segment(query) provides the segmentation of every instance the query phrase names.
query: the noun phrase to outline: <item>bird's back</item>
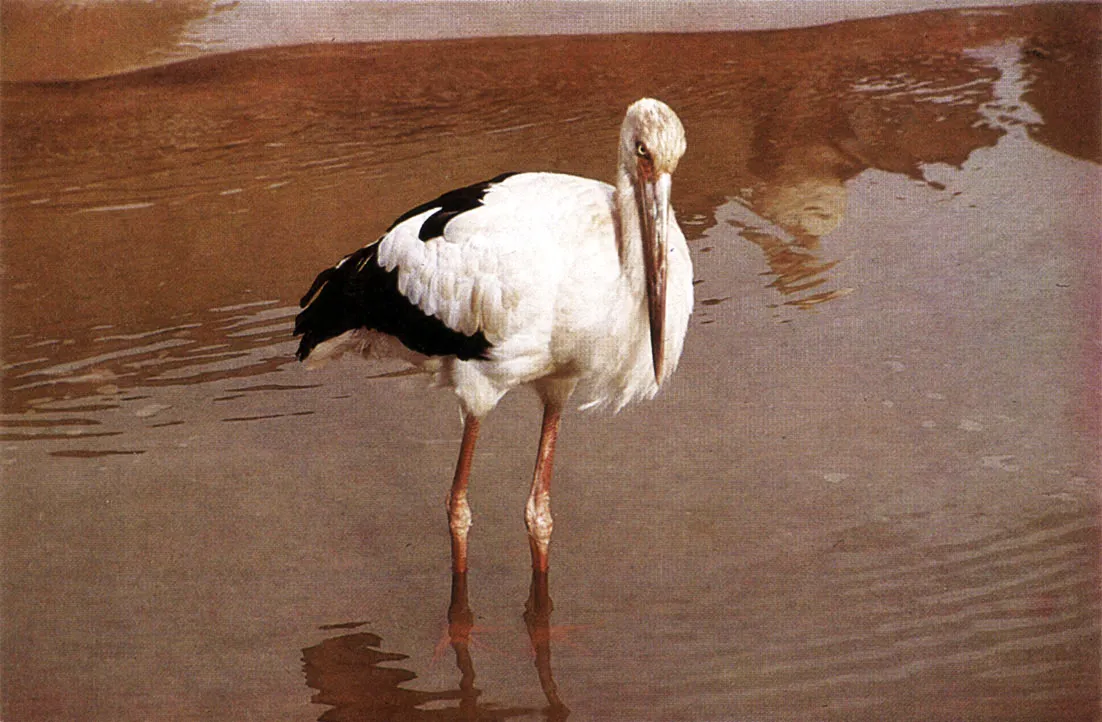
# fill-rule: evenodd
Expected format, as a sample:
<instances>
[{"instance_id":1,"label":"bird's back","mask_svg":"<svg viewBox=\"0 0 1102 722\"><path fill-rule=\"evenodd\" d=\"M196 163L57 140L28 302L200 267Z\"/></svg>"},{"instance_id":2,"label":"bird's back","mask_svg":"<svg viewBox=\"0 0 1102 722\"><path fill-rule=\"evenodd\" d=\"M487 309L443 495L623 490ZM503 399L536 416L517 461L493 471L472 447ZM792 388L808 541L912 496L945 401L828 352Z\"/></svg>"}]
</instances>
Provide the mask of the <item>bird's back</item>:
<instances>
[{"instance_id":1,"label":"bird's back","mask_svg":"<svg viewBox=\"0 0 1102 722\"><path fill-rule=\"evenodd\" d=\"M428 356L454 356L463 360L492 357L494 349L517 335L551 323L558 286L574 260L606 245L597 255L607 263L615 259L615 238L611 207L612 186L591 180L557 173L507 174L450 192L400 215L384 235L321 273L301 302L303 309L296 319L296 334L303 335L297 355L304 360L322 343L365 328L393 336L412 351Z\"/></svg>"}]
</instances>

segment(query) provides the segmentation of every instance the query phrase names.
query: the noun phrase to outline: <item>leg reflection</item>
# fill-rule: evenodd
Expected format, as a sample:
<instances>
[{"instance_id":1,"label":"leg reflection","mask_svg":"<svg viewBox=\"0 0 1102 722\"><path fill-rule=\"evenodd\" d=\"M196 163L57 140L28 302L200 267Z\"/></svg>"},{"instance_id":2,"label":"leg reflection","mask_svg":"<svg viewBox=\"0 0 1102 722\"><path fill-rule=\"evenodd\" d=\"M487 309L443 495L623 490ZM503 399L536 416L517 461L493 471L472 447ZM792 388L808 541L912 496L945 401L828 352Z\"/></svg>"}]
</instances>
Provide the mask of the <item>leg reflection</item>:
<instances>
[{"instance_id":1,"label":"leg reflection","mask_svg":"<svg viewBox=\"0 0 1102 722\"><path fill-rule=\"evenodd\" d=\"M535 665L540 684L548 703L545 717L553 722L562 722L571 712L561 700L553 677L551 664L550 621L553 604L549 595L548 572L534 569L528 598L523 616L535 658ZM467 572L455 572L452 576L451 598L447 616L449 642L455 654L456 664L461 676L459 684L459 707L464 719L477 719L480 711L477 702L480 692L475 686L476 675L470 650L474 615L469 605Z\"/></svg>"},{"instance_id":2,"label":"leg reflection","mask_svg":"<svg viewBox=\"0 0 1102 722\"><path fill-rule=\"evenodd\" d=\"M447 616L449 641L456 657L456 663L461 675L459 686L460 695L459 705L460 711L474 719L477 715L477 701L480 691L474 687L475 672L470 650L471 632L474 622L474 616L468 602L467 571L455 571L452 576L451 598Z\"/></svg>"},{"instance_id":3,"label":"leg reflection","mask_svg":"<svg viewBox=\"0 0 1102 722\"><path fill-rule=\"evenodd\" d=\"M307 685L316 690L310 701L329 707L318 719L322 722L454 722L458 720L496 722L518 718L531 719L537 710L525 707L504 707L492 704L479 705L480 691L475 688L475 673L470 650L474 616L468 603L466 573L455 573L452 579L451 602L448 609L448 642L454 651L460 675L458 688L435 691L413 689L409 686L419 677L413 670L398 667L395 663L408 659L406 654L382 651L382 638L367 631L334 636L303 650L303 669ZM361 626L357 623L337 627Z\"/></svg>"},{"instance_id":4,"label":"leg reflection","mask_svg":"<svg viewBox=\"0 0 1102 722\"><path fill-rule=\"evenodd\" d=\"M552 673L550 635L550 620L553 604L549 594L548 571L534 568L524 618L535 658L535 665L541 686L549 704L547 715L549 720L558 721L566 719L571 712L561 700Z\"/></svg>"}]
</instances>

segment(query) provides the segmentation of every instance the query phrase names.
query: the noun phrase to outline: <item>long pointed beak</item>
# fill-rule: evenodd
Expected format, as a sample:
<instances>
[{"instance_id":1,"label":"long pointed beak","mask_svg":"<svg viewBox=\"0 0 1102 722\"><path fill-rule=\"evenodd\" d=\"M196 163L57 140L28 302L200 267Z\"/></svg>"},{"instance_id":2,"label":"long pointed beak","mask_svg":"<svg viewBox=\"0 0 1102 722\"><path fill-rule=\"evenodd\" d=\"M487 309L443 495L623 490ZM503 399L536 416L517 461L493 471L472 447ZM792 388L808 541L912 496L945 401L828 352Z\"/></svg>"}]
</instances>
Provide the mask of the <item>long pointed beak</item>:
<instances>
[{"instance_id":1,"label":"long pointed beak","mask_svg":"<svg viewBox=\"0 0 1102 722\"><path fill-rule=\"evenodd\" d=\"M664 339L666 303L668 243L671 178L668 173L661 173L657 177L644 179L642 191L642 218L643 244L653 366L656 382L660 384L664 374Z\"/></svg>"}]
</instances>

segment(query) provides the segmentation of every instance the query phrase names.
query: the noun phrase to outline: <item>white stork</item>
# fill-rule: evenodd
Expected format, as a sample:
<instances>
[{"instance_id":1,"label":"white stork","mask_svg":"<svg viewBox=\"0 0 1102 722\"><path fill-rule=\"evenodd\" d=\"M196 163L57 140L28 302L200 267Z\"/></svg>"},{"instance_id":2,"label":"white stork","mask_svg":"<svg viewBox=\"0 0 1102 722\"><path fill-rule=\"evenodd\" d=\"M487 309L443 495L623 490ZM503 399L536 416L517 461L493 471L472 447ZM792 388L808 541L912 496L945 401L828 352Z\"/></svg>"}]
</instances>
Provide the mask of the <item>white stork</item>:
<instances>
[{"instance_id":1,"label":"white stork","mask_svg":"<svg viewBox=\"0 0 1102 722\"><path fill-rule=\"evenodd\" d=\"M471 516L466 496L473 454L481 419L515 386L531 385L545 405L534 478L525 511L534 571L546 571L551 530L550 485L554 449L562 408L572 396L583 409L605 407L617 410L635 400L653 397L679 361L692 307L692 269L687 244L670 208L671 176L686 148L683 126L674 112L660 100L642 99L629 106L621 129L615 186L586 178L548 173L507 174L444 194L401 215L382 237L321 273L303 299L294 332L302 335L298 359L322 360L352 349L369 356L398 356L422 367L457 394L464 419L464 433L452 487L447 499L454 571L465 572Z\"/></svg>"}]
</instances>

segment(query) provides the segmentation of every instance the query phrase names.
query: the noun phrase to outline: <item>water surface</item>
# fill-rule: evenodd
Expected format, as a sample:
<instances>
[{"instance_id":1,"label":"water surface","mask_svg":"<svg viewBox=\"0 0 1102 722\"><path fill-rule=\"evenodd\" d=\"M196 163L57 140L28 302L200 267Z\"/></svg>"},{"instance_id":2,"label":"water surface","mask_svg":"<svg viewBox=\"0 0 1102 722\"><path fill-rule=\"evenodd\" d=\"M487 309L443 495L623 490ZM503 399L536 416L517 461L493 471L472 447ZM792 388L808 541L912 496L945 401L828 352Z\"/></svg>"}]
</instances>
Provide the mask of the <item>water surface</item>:
<instances>
[{"instance_id":1,"label":"water surface","mask_svg":"<svg viewBox=\"0 0 1102 722\"><path fill-rule=\"evenodd\" d=\"M777 32L480 39L255 49L83 82L3 85L4 719L563 719L642 720L1083 720L1097 717L1099 692L1098 367L1100 132L1097 6L1046 6L920 14ZM294 362L290 329L298 298L318 270L380 234L401 211L446 189L521 168L610 177L622 109L644 94L666 99L685 121L690 147L674 181L674 202L694 256L697 302L680 371L656 401L613 416L568 415L556 462L550 599L530 589L522 513L538 433L539 403L525 391L512 393L485 423L472 484L472 570L464 591L452 586L443 503L462 429L450 395L351 361L309 373Z\"/></svg>"}]
</instances>

